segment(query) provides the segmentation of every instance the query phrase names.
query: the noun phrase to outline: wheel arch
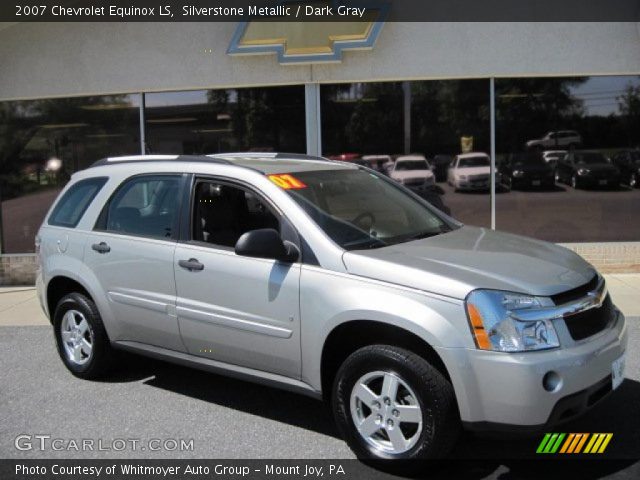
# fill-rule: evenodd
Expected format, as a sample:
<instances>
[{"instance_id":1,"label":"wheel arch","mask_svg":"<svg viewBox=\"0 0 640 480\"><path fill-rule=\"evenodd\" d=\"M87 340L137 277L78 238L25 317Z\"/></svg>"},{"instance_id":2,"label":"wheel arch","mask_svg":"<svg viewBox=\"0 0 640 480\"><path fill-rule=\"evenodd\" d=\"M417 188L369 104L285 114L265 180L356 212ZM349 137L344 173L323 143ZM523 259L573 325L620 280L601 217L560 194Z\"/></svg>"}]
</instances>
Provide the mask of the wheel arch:
<instances>
[{"instance_id":1,"label":"wheel arch","mask_svg":"<svg viewBox=\"0 0 640 480\"><path fill-rule=\"evenodd\" d=\"M369 345L380 344L390 345L406 349L424 358L430 363L451 382L451 378L444 362L432 345L416 334L402 327L372 320L350 320L335 326L327 336L323 345L321 356L320 369L323 399L328 400L331 394L333 382L339 368L349 355L361 348Z\"/></svg>"}]
</instances>

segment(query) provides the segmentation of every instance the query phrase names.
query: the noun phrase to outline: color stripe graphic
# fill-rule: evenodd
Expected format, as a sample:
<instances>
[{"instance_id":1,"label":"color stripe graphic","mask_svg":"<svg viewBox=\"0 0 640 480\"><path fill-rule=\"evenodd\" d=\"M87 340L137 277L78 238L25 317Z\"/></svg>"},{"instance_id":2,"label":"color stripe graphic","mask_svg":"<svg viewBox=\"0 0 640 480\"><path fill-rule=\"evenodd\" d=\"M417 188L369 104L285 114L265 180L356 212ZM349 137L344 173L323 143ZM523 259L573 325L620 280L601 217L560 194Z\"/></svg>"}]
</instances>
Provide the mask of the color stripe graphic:
<instances>
[{"instance_id":1,"label":"color stripe graphic","mask_svg":"<svg viewBox=\"0 0 640 480\"><path fill-rule=\"evenodd\" d=\"M600 454L604 452L613 436L613 433L571 433L567 434L563 433L546 433L538 446L536 453L541 454L577 454L581 453L588 454Z\"/></svg>"}]
</instances>

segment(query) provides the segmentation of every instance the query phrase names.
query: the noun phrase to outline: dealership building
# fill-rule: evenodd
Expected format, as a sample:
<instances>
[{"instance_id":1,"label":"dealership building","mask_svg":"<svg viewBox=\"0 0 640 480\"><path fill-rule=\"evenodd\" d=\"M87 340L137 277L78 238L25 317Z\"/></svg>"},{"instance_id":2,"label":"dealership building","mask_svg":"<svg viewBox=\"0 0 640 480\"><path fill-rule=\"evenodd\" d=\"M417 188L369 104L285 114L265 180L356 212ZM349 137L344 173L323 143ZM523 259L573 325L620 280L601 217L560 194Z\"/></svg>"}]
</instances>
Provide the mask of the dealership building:
<instances>
[{"instance_id":1,"label":"dealership building","mask_svg":"<svg viewBox=\"0 0 640 480\"><path fill-rule=\"evenodd\" d=\"M543 22L539 23L395 22L374 16L366 21L335 23L65 23L0 23L0 170L1 228L0 285L33 283L35 268L35 234L52 202L71 175L102 157L145 153L208 154L232 151L284 151L349 158L416 153L447 162L465 149L492 154L495 169L526 149L527 142L558 132L574 131L581 140L570 146L556 142L543 149L596 153L618 166L620 186L575 189L570 182L557 182L554 188L503 188L499 175L492 175L492 189L475 192L459 192L446 182L446 167L437 192L453 216L465 223L503 230L568 245L604 271L640 272L640 189L630 186L636 150L640 147L640 22Z\"/></svg>"}]
</instances>

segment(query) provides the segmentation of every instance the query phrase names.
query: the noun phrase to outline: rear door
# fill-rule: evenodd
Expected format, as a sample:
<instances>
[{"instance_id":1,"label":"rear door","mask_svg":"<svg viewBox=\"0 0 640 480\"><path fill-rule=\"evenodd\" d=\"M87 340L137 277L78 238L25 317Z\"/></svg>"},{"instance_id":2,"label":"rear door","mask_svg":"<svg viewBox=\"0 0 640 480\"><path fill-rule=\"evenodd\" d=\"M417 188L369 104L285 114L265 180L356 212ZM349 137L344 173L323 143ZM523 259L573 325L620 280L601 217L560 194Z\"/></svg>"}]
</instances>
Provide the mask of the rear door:
<instances>
[{"instance_id":1,"label":"rear door","mask_svg":"<svg viewBox=\"0 0 640 480\"><path fill-rule=\"evenodd\" d=\"M134 341L179 351L185 351L180 338L175 309L176 290L173 268L173 258L178 235L181 191L187 180L180 174L163 174L159 175L138 175L125 180L120 186L103 209L85 248L85 263L93 270L109 300L115 319L114 340Z\"/></svg>"},{"instance_id":2,"label":"rear door","mask_svg":"<svg viewBox=\"0 0 640 480\"><path fill-rule=\"evenodd\" d=\"M267 259L239 256L234 253L235 243L242 234L253 229L270 228L278 230L284 238L298 244L297 233L275 207L249 187L224 180L203 178L195 180L191 198L190 226L187 237L176 248L174 265L177 290L177 311L182 338L189 353L227 363L297 378L300 374L300 329L299 296L300 265Z\"/></svg>"}]
</instances>

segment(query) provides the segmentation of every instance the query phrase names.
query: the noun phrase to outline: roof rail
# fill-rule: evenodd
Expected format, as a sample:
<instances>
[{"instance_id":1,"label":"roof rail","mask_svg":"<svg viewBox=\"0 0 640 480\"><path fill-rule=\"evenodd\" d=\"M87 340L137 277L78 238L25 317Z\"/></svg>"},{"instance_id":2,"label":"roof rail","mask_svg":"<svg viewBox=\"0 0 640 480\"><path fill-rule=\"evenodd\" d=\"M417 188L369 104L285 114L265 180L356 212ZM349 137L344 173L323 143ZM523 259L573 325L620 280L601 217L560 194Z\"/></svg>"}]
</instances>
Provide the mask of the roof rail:
<instances>
[{"instance_id":1,"label":"roof rail","mask_svg":"<svg viewBox=\"0 0 640 480\"><path fill-rule=\"evenodd\" d=\"M220 159L237 157L248 158L261 158L282 159L318 161L332 162L333 161L324 157L297 153L266 152L231 152L227 153L222 153L206 155L211 158L222 158Z\"/></svg>"},{"instance_id":2,"label":"roof rail","mask_svg":"<svg viewBox=\"0 0 640 480\"><path fill-rule=\"evenodd\" d=\"M222 158L214 158L210 156L200 155L157 155L151 154L149 155L138 155L115 157L109 157L101 159L93 163L89 168L108 165L112 165L126 163L150 162L161 161L200 162L222 164L231 164L233 163Z\"/></svg>"}]
</instances>

